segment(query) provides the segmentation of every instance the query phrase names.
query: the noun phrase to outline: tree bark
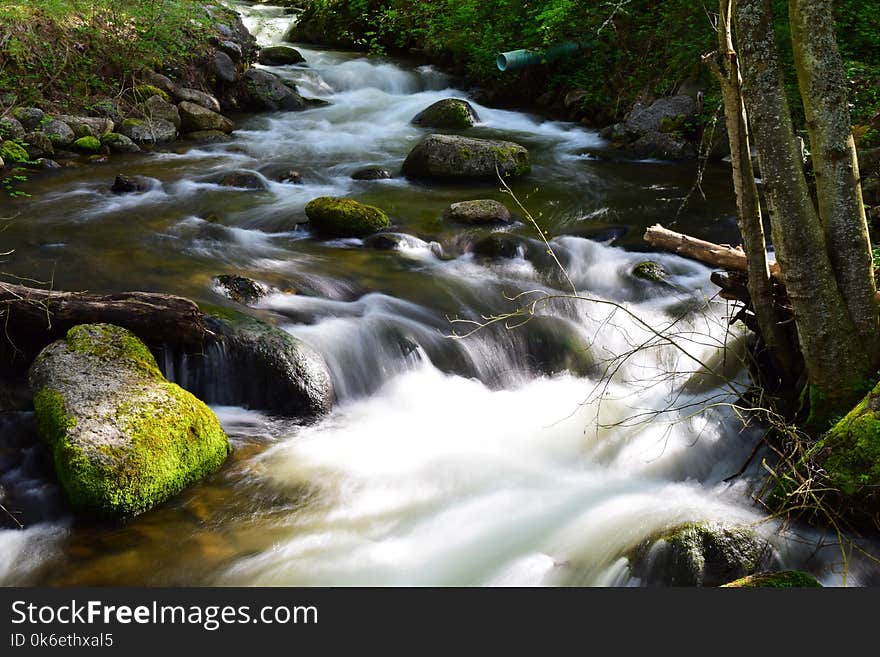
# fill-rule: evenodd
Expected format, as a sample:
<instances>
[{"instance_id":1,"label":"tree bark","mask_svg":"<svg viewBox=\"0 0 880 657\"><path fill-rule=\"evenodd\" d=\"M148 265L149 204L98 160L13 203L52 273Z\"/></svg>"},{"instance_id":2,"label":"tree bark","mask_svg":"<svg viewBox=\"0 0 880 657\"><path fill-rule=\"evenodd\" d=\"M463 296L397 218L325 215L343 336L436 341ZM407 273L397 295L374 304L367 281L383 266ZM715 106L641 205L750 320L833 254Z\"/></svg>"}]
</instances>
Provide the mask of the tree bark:
<instances>
[{"instance_id":1,"label":"tree bark","mask_svg":"<svg viewBox=\"0 0 880 657\"><path fill-rule=\"evenodd\" d=\"M780 68L770 0L736 0L737 45L742 71L744 100L755 138L769 206L773 241L797 324L799 340L810 384L810 425L818 427L831 416L851 406L861 398L871 367L871 360L864 349L832 270L822 225L812 201L799 158Z\"/></svg>"},{"instance_id":2,"label":"tree bark","mask_svg":"<svg viewBox=\"0 0 880 657\"><path fill-rule=\"evenodd\" d=\"M842 60L836 43L832 0L790 0L789 14L796 70L806 115L815 175L819 214L822 221L831 264L852 320L874 362L880 353L880 329L870 241L860 185L857 155L852 133L847 97L847 83Z\"/></svg>"},{"instance_id":3,"label":"tree bark","mask_svg":"<svg viewBox=\"0 0 880 657\"><path fill-rule=\"evenodd\" d=\"M51 291L0 282L0 343L7 354L21 356L18 360L26 365L43 347L62 336L74 325L92 323L110 323L130 330L150 345L170 344L199 349L213 336L205 326L204 315L195 303L185 298L170 295L138 292L104 295L76 292Z\"/></svg>"},{"instance_id":4,"label":"tree bark","mask_svg":"<svg viewBox=\"0 0 880 657\"><path fill-rule=\"evenodd\" d=\"M760 203L751 156L747 117L742 95L739 65L732 38L733 0L719 0L718 51L704 58L720 83L731 154L734 187L737 201L737 218L747 262L747 284L750 300L761 335L779 374L784 381L792 382L799 376L802 363L790 331L783 326L773 293Z\"/></svg>"}]
</instances>

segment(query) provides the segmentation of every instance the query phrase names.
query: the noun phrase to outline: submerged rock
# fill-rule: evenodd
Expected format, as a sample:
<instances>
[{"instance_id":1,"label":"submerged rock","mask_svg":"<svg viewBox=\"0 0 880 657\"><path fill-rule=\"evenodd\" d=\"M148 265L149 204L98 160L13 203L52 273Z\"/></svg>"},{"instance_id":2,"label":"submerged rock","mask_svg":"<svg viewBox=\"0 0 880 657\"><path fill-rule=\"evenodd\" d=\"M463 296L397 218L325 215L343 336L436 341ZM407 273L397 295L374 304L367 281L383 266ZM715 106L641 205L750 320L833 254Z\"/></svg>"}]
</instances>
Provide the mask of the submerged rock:
<instances>
[{"instance_id":1,"label":"submerged rock","mask_svg":"<svg viewBox=\"0 0 880 657\"><path fill-rule=\"evenodd\" d=\"M662 282L666 280L668 274L661 264L653 261L644 261L637 264L631 272L634 277L653 282Z\"/></svg>"},{"instance_id":2,"label":"submerged rock","mask_svg":"<svg viewBox=\"0 0 880 657\"><path fill-rule=\"evenodd\" d=\"M275 45L262 48L258 55L258 63L271 66L292 65L301 63L306 61L299 51L292 46L282 45Z\"/></svg>"},{"instance_id":3,"label":"submerged rock","mask_svg":"<svg viewBox=\"0 0 880 657\"><path fill-rule=\"evenodd\" d=\"M184 132L211 131L218 131L226 133L230 133L234 130L234 125L232 121L218 113L191 102L183 101L178 106L180 115L181 127Z\"/></svg>"},{"instance_id":4,"label":"submerged rock","mask_svg":"<svg viewBox=\"0 0 880 657\"><path fill-rule=\"evenodd\" d=\"M473 225L499 223L510 223L512 219L511 214L507 207L498 201L487 199L480 199L455 203L445 210L443 215L444 219L455 222Z\"/></svg>"},{"instance_id":5,"label":"submerged rock","mask_svg":"<svg viewBox=\"0 0 880 657\"><path fill-rule=\"evenodd\" d=\"M73 509L98 516L127 516L147 510L220 468L231 448L216 416L203 402L163 377L152 354L134 334L113 325L93 324L73 327L64 338L45 348L33 363L28 377L32 388L39 434L52 450L57 476Z\"/></svg>"},{"instance_id":6,"label":"submerged rock","mask_svg":"<svg viewBox=\"0 0 880 657\"><path fill-rule=\"evenodd\" d=\"M393 178L392 172L384 168L376 166L360 168L352 174L352 180L369 181L389 179Z\"/></svg>"},{"instance_id":7,"label":"submerged rock","mask_svg":"<svg viewBox=\"0 0 880 657\"><path fill-rule=\"evenodd\" d=\"M796 571L784 571L780 572L766 572L748 576L723 585L724 588L821 588L822 586L815 577L807 573Z\"/></svg>"},{"instance_id":8,"label":"submerged rock","mask_svg":"<svg viewBox=\"0 0 880 657\"><path fill-rule=\"evenodd\" d=\"M432 134L423 139L411 152L405 160L402 170L404 176L415 179L436 179L440 180L473 179L493 180L500 176L521 176L531 172L530 156L526 148L513 142L469 138L452 135Z\"/></svg>"},{"instance_id":9,"label":"submerged rock","mask_svg":"<svg viewBox=\"0 0 880 657\"><path fill-rule=\"evenodd\" d=\"M418 114L412 119L411 123L421 127L443 129L462 129L471 127L480 121L479 117L471 104L464 100L453 98L448 98L436 102Z\"/></svg>"},{"instance_id":10,"label":"submerged rock","mask_svg":"<svg viewBox=\"0 0 880 657\"><path fill-rule=\"evenodd\" d=\"M268 287L252 279L238 275L219 275L212 279L215 289L228 298L238 303L245 305L252 305L268 294L270 290Z\"/></svg>"},{"instance_id":11,"label":"submerged rock","mask_svg":"<svg viewBox=\"0 0 880 657\"><path fill-rule=\"evenodd\" d=\"M305 210L311 225L317 234L329 237L363 237L376 232L390 225L387 215L380 209L372 206L366 205L352 199L331 197L320 197L309 202L306 206Z\"/></svg>"},{"instance_id":12,"label":"submerged rock","mask_svg":"<svg viewBox=\"0 0 880 657\"><path fill-rule=\"evenodd\" d=\"M519 238L504 234L494 234L486 237L475 243L472 248L472 253L481 257L496 259L509 259L517 257L519 253L521 242Z\"/></svg>"},{"instance_id":13,"label":"submerged rock","mask_svg":"<svg viewBox=\"0 0 880 657\"><path fill-rule=\"evenodd\" d=\"M219 177L216 181L221 186L238 188L261 191L268 190L268 185L264 177L254 171L241 170L230 172Z\"/></svg>"},{"instance_id":14,"label":"submerged rock","mask_svg":"<svg viewBox=\"0 0 880 657\"><path fill-rule=\"evenodd\" d=\"M668 534L650 539L642 544L630 558L632 574L642 580L644 586L698 586L711 587L718 586L763 570L772 569L777 559L769 542L747 527L725 525L714 523L689 523L671 529Z\"/></svg>"}]
</instances>

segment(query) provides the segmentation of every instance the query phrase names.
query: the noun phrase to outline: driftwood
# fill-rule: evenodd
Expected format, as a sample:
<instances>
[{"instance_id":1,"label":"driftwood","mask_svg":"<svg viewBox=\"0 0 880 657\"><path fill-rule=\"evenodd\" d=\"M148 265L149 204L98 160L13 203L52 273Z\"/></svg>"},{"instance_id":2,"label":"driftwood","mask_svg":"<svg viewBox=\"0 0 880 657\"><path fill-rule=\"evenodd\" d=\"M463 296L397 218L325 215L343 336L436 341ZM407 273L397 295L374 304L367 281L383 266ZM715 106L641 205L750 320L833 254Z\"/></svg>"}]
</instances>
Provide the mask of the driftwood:
<instances>
[{"instance_id":1,"label":"driftwood","mask_svg":"<svg viewBox=\"0 0 880 657\"><path fill-rule=\"evenodd\" d=\"M746 254L739 246L720 245L669 230L657 224L647 229L643 239L656 248L673 252L684 257L690 258L711 266L731 271L747 273L748 269ZM770 266L771 277L781 282L781 276L778 264L772 262Z\"/></svg>"},{"instance_id":2,"label":"driftwood","mask_svg":"<svg viewBox=\"0 0 880 657\"><path fill-rule=\"evenodd\" d=\"M214 336L206 327L204 315L195 303L182 297L156 293L134 292L102 295L83 292L66 292L40 289L0 282L0 343L5 354L13 356L13 360L29 360L45 346L64 335L68 329L78 324L93 323L111 323L130 330L147 343L156 345L169 344L198 350Z\"/></svg>"}]
</instances>

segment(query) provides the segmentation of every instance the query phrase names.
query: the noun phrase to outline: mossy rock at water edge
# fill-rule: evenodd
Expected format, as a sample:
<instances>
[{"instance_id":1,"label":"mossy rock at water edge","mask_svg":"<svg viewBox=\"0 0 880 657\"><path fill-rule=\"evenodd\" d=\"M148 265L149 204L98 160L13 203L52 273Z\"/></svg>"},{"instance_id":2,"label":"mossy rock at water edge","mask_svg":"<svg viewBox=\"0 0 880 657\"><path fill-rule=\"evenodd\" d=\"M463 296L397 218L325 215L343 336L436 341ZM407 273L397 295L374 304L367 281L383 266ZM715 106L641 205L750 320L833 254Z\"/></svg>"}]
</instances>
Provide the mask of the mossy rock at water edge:
<instances>
[{"instance_id":1,"label":"mossy rock at water edge","mask_svg":"<svg viewBox=\"0 0 880 657\"><path fill-rule=\"evenodd\" d=\"M109 324L80 325L69 330L65 338L46 347L35 360L29 372L39 434L51 449L58 478L72 508L85 514L106 517L128 516L148 510L220 468L231 448L217 417L203 402L163 377L151 352L132 332Z\"/></svg>"},{"instance_id":2,"label":"mossy rock at water edge","mask_svg":"<svg viewBox=\"0 0 880 657\"><path fill-rule=\"evenodd\" d=\"M363 204L350 198L320 197L309 202L306 206L305 210L310 222L316 233L329 237L363 237L377 232L390 225L387 215L378 208Z\"/></svg>"},{"instance_id":3,"label":"mossy rock at water edge","mask_svg":"<svg viewBox=\"0 0 880 657\"><path fill-rule=\"evenodd\" d=\"M810 574L798 571L783 571L781 572L765 572L745 577L723 585L722 588L822 588L821 584Z\"/></svg>"},{"instance_id":4,"label":"mossy rock at water edge","mask_svg":"<svg viewBox=\"0 0 880 657\"><path fill-rule=\"evenodd\" d=\"M531 173L531 163L528 149L514 142L468 138L455 135L432 134L424 138L409 154L403 164L402 171L403 175L409 178L421 180L482 180L486 181L497 180L498 176L507 177L523 176Z\"/></svg>"},{"instance_id":5,"label":"mossy rock at water edge","mask_svg":"<svg viewBox=\"0 0 880 657\"><path fill-rule=\"evenodd\" d=\"M0 158L9 163L16 163L27 162L29 158L27 150L21 145L13 141L5 141L0 144Z\"/></svg>"},{"instance_id":6,"label":"mossy rock at water edge","mask_svg":"<svg viewBox=\"0 0 880 657\"><path fill-rule=\"evenodd\" d=\"M411 123L421 127L443 129L463 129L471 127L481 120L471 104L464 100L453 98L448 98L436 102L421 112L412 119Z\"/></svg>"},{"instance_id":7,"label":"mossy rock at water edge","mask_svg":"<svg viewBox=\"0 0 880 657\"><path fill-rule=\"evenodd\" d=\"M101 140L93 136L86 136L78 139L74 142L73 146L78 150L86 152L95 153L102 151L102 145Z\"/></svg>"}]
</instances>

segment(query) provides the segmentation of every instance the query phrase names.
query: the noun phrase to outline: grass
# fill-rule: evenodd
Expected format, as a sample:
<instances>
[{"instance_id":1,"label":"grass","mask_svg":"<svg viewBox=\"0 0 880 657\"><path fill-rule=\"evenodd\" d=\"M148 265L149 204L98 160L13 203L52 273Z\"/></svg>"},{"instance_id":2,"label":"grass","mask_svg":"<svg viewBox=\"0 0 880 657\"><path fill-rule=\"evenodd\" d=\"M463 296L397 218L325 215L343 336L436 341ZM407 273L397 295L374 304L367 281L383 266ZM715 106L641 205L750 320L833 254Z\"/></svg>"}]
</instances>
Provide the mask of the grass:
<instances>
[{"instance_id":1,"label":"grass","mask_svg":"<svg viewBox=\"0 0 880 657\"><path fill-rule=\"evenodd\" d=\"M0 114L12 104L62 108L66 111L85 109L99 98L119 95L131 85L134 73L143 68L173 65L188 60L206 41L211 21L199 2L190 0L20 0L0 3Z\"/></svg>"}]
</instances>

